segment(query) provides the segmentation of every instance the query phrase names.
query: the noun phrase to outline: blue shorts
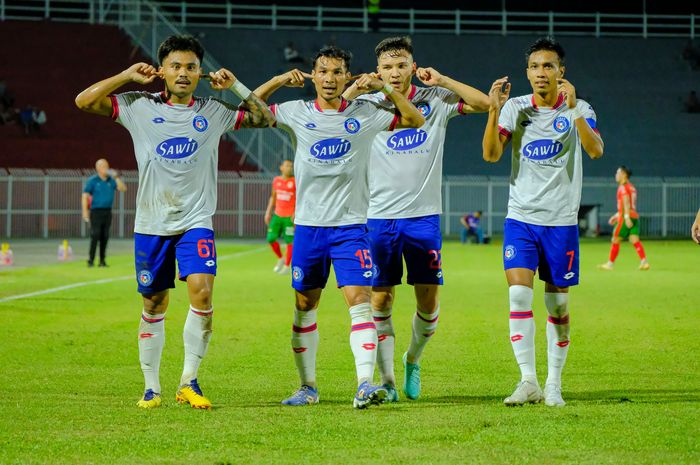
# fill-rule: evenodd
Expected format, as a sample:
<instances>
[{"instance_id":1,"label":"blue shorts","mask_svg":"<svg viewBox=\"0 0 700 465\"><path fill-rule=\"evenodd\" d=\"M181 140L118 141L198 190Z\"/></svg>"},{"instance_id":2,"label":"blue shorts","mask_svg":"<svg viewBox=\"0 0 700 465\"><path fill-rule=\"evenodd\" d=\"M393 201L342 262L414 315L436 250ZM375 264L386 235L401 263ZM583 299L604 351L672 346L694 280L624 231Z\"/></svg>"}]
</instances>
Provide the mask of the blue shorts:
<instances>
[{"instance_id":1,"label":"blue shorts","mask_svg":"<svg viewBox=\"0 0 700 465\"><path fill-rule=\"evenodd\" d=\"M525 268L535 271L539 269L539 276L541 280L559 287L567 287L579 284L579 237L577 225L565 226L542 226L530 224L511 219L505 219L504 231L503 254L504 260L504 269L519 268Z\"/></svg>"},{"instance_id":2,"label":"blue shorts","mask_svg":"<svg viewBox=\"0 0 700 465\"><path fill-rule=\"evenodd\" d=\"M373 278L372 287L388 287L401 284L403 273L403 262L405 258L407 271L407 283L411 285L418 284L428 284L443 285L443 276L441 258L442 241L439 215L401 219L368 219L369 235L372 253L375 262L381 273Z\"/></svg>"},{"instance_id":3,"label":"blue shorts","mask_svg":"<svg viewBox=\"0 0 700 465\"><path fill-rule=\"evenodd\" d=\"M294 247L292 254L292 287L299 291L303 291L325 287L330 273L330 267L332 263L335 273L338 287L349 286L370 286L373 277L378 271L374 264L370 250L367 228L365 224L331 227L320 227L297 225L295 229Z\"/></svg>"},{"instance_id":4,"label":"blue shorts","mask_svg":"<svg viewBox=\"0 0 700 465\"><path fill-rule=\"evenodd\" d=\"M136 276L138 284L138 292L142 294L152 294L175 287L175 262L177 261L179 272L178 278L184 282L189 274L202 273L216 275L216 251L214 241L214 232L210 229L196 228L174 236L160 236L135 233L134 238Z\"/></svg>"}]
</instances>

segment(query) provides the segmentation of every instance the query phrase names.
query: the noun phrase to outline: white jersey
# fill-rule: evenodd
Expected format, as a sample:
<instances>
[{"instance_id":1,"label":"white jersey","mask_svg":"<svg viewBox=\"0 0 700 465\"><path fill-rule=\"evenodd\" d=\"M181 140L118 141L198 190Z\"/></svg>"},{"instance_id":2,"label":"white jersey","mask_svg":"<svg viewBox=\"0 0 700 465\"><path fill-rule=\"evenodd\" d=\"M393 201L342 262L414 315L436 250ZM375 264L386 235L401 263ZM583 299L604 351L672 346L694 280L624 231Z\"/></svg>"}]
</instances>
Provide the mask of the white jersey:
<instances>
[{"instance_id":1,"label":"white jersey","mask_svg":"<svg viewBox=\"0 0 700 465\"><path fill-rule=\"evenodd\" d=\"M218 149L220 138L226 130L236 129L240 126L244 113L214 98L193 98L189 105L169 104L163 94L142 92L128 92L112 96L113 118L131 133L139 174L139 186L136 199L136 214L134 232L144 234L167 236L179 234L194 228L213 229L212 217L216 210Z\"/></svg>"},{"instance_id":2,"label":"white jersey","mask_svg":"<svg viewBox=\"0 0 700 465\"><path fill-rule=\"evenodd\" d=\"M499 132L512 140L512 167L510 181L510 192L507 217L531 224L549 226L565 226L578 224L578 211L580 203L582 183L582 147L576 127L571 117L572 111L566 105L562 94L552 108L541 108L534 104L534 96L530 94L509 99L502 108L499 119ZM588 102L578 99L577 106L590 126L596 130L596 115Z\"/></svg>"},{"instance_id":3,"label":"white jersey","mask_svg":"<svg viewBox=\"0 0 700 465\"><path fill-rule=\"evenodd\" d=\"M385 130L393 130L398 121L398 116L393 110L368 101L343 101L338 111L321 109L315 101L297 100L271 106L279 127L289 133L295 148L294 171L297 187L295 223L299 225L327 227L366 223L369 199L368 170L370 147L376 135Z\"/></svg>"},{"instance_id":4,"label":"white jersey","mask_svg":"<svg viewBox=\"0 0 700 465\"><path fill-rule=\"evenodd\" d=\"M394 133L382 132L374 139L369 172L370 198L368 218L389 219L409 218L442 213L442 167L445 137L448 120L462 113L464 103L457 94L440 87L418 87L412 85L408 98L419 110L426 120L422 127L403 129ZM357 98L377 102L393 109L393 104L381 92L369 95L362 95Z\"/></svg>"}]
</instances>

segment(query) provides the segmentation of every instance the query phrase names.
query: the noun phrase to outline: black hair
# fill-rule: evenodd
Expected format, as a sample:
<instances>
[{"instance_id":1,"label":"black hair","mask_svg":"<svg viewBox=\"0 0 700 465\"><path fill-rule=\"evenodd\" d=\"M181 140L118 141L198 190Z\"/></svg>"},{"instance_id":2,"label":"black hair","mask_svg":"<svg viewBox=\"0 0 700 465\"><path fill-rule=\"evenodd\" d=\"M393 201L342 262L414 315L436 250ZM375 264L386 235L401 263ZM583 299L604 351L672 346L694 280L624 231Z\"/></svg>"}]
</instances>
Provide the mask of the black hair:
<instances>
[{"instance_id":1,"label":"black hair","mask_svg":"<svg viewBox=\"0 0 700 465\"><path fill-rule=\"evenodd\" d=\"M383 54L390 51L399 51L404 50L413 56L413 49L411 37L405 36L388 37L379 42L375 48L375 52L377 59Z\"/></svg>"},{"instance_id":2,"label":"black hair","mask_svg":"<svg viewBox=\"0 0 700 465\"><path fill-rule=\"evenodd\" d=\"M352 53L338 47L331 45L326 45L319 50L313 58L312 66L315 70L315 66L319 58L324 57L338 59L343 60L347 71L350 69L350 65L352 58Z\"/></svg>"},{"instance_id":3,"label":"black hair","mask_svg":"<svg viewBox=\"0 0 700 465\"><path fill-rule=\"evenodd\" d=\"M632 176L632 172L631 169L623 165L621 165L617 168L626 173L627 178L629 178Z\"/></svg>"},{"instance_id":4,"label":"black hair","mask_svg":"<svg viewBox=\"0 0 700 465\"><path fill-rule=\"evenodd\" d=\"M158 56L159 64L162 66L164 59L171 53L177 51L191 51L196 55L200 62L200 65L203 61L204 55L204 50L199 40L190 35L172 35L163 41L160 45L158 51Z\"/></svg>"},{"instance_id":5,"label":"black hair","mask_svg":"<svg viewBox=\"0 0 700 465\"><path fill-rule=\"evenodd\" d=\"M558 56L560 65L564 66L565 58L565 52L562 46L555 40L552 37L548 36L546 37L542 37L536 40L526 51L526 62L528 62L531 54L542 50L551 51L555 52Z\"/></svg>"}]
</instances>

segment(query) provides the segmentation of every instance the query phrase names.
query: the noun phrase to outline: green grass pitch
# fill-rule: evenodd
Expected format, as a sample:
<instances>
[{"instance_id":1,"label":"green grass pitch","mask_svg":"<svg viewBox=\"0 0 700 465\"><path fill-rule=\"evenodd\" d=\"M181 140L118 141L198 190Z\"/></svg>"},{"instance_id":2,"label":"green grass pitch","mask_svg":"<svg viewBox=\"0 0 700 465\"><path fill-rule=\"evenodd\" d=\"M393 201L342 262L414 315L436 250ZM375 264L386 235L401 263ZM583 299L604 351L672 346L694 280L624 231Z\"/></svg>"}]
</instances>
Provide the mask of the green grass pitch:
<instances>
[{"instance_id":1,"label":"green grass pitch","mask_svg":"<svg viewBox=\"0 0 700 465\"><path fill-rule=\"evenodd\" d=\"M422 359L423 396L419 399L357 411L351 407L355 386L354 364L348 342L349 318L340 293L331 281L322 298L319 315L320 345L317 370L322 403L308 408L285 408L278 404L299 384L289 344L293 303L290 277L272 274L273 256L263 243L247 244L221 240L218 245L219 268L214 297L214 334L198 379L215 408L211 411L198 411L176 404L174 398L182 364L182 327L188 306L184 284L172 292L161 373L164 401L162 408L145 412L135 407L143 387L137 352L137 329L141 306L133 278L0 302L0 362L3 382L0 391L0 464L370 464L700 464L700 296L697 284L700 248L690 241L645 241L652 270L637 271L638 259L630 244L624 244L614 273L595 270L608 257L608 241L583 241L581 249L581 285L571 290L572 342L563 380L564 409L550 409L541 404L506 409L501 400L512 391L519 377L508 339L508 302L499 244L477 246L446 242L443 252L445 276L440 324ZM131 254L112 255L109 269L87 269L83 262L44 265L0 273L0 299L74 283L133 275ZM400 357L407 344L414 307L411 287L400 286L393 315L397 336L397 376L403 376ZM535 283L538 375L542 384L546 375L545 320L542 283Z\"/></svg>"}]
</instances>

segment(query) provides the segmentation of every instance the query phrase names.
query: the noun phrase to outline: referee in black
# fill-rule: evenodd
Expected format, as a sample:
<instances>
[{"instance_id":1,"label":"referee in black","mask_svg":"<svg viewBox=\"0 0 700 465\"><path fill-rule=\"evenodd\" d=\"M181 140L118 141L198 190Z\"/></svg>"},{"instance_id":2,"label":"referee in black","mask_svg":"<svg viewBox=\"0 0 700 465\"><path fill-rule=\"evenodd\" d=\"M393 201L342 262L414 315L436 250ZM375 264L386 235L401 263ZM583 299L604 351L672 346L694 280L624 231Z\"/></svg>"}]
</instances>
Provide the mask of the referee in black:
<instances>
[{"instance_id":1,"label":"referee in black","mask_svg":"<svg viewBox=\"0 0 700 465\"><path fill-rule=\"evenodd\" d=\"M100 159L95 163L96 174L88 179L84 187L82 197L82 212L83 220L89 223L91 239L87 266L93 268L97 244L100 243L100 256L99 267L106 267L105 256L112 218L112 209L115 190L122 192L126 191L127 187L116 172L110 169L107 159Z\"/></svg>"}]
</instances>

